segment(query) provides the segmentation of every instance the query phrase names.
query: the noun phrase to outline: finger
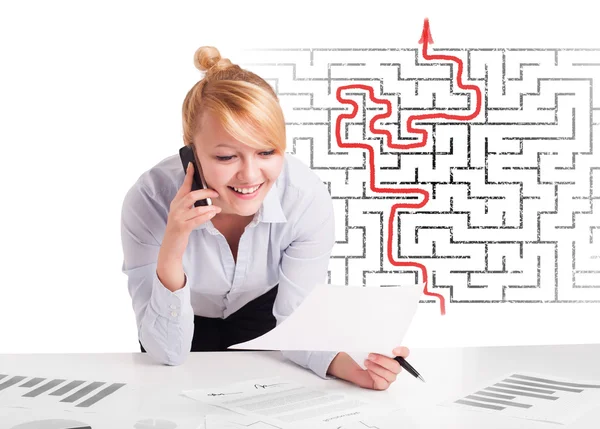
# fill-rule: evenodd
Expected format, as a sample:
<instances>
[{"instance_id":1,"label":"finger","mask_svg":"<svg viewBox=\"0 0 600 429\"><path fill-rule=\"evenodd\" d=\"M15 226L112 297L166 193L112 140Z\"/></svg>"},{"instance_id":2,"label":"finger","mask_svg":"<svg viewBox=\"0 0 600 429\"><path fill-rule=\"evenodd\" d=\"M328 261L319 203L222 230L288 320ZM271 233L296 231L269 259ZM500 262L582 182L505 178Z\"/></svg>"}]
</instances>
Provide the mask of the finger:
<instances>
[{"instance_id":1,"label":"finger","mask_svg":"<svg viewBox=\"0 0 600 429\"><path fill-rule=\"evenodd\" d=\"M356 372L352 378L348 380L357 385L363 388L373 389L374 380L371 376L368 371L361 368L360 370Z\"/></svg>"},{"instance_id":2,"label":"finger","mask_svg":"<svg viewBox=\"0 0 600 429\"><path fill-rule=\"evenodd\" d=\"M194 207L191 209L184 212L183 214L182 221L188 221L194 219L199 216L209 215L213 215L209 217L212 217L221 211L221 208L216 206L200 206L198 207Z\"/></svg>"},{"instance_id":3,"label":"finger","mask_svg":"<svg viewBox=\"0 0 600 429\"><path fill-rule=\"evenodd\" d=\"M186 171L185 177L182 185L177 192L175 197L182 197L190 192L192 187L193 175L194 170L193 163L189 162Z\"/></svg>"},{"instance_id":4,"label":"finger","mask_svg":"<svg viewBox=\"0 0 600 429\"><path fill-rule=\"evenodd\" d=\"M215 198L220 195L215 191L207 188L208 189L202 189L190 192L184 197L183 202L184 206L188 208L192 207L196 201L201 200L208 198Z\"/></svg>"},{"instance_id":5,"label":"finger","mask_svg":"<svg viewBox=\"0 0 600 429\"><path fill-rule=\"evenodd\" d=\"M365 361L365 365L368 371L370 371L376 374L384 379L389 383L395 382L397 374L387 369L382 366L367 359Z\"/></svg>"},{"instance_id":6,"label":"finger","mask_svg":"<svg viewBox=\"0 0 600 429\"><path fill-rule=\"evenodd\" d=\"M201 189L193 191L190 192L190 196L193 200L194 202L201 199L210 198L215 198L219 197L219 195L215 190L208 188L204 188L206 189Z\"/></svg>"},{"instance_id":7,"label":"finger","mask_svg":"<svg viewBox=\"0 0 600 429\"><path fill-rule=\"evenodd\" d=\"M400 373L401 369L402 369L399 363L395 359L379 354L372 353L368 355L368 359L392 372L396 374Z\"/></svg>"},{"instance_id":8,"label":"finger","mask_svg":"<svg viewBox=\"0 0 600 429\"><path fill-rule=\"evenodd\" d=\"M373 371L367 369L367 372L372 379L373 381L373 389L376 390L384 390L388 388L390 383L384 378L379 375Z\"/></svg>"},{"instance_id":9,"label":"finger","mask_svg":"<svg viewBox=\"0 0 600 429\"><path fill-rule=\"evenodd\" d=\"M401 356L405 358L409 356L410 352L410 350L406 347L401 346L397 347L392 351L395 356Z\"/></svg>"},{"instance_id":10,"label":"finger","mask_svg":"<svg viewBox=\"0 0 600 429\"><path fill-rule=\"evenodd\" d=\"M193 218L188 221L190 227L193 229L202 224L208 221L214 217L216 213L214 210L208 212Z\"/></svg>"}]
</instances>

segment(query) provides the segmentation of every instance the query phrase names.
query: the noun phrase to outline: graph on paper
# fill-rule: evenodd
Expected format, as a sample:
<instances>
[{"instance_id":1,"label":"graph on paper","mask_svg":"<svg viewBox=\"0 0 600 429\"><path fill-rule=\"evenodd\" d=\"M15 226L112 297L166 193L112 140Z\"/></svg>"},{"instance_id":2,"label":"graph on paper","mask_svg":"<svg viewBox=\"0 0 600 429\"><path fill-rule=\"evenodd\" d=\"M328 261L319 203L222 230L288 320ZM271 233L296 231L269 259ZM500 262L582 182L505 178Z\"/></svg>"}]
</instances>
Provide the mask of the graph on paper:
<instances>
[{"instance_id":1,"label":"graph on paper","mask_svg":"<svg viewBox=\"0 0 600 429\"><path fill-rule=\"evenodd\" d=\"M473 411L481 411L514 417L564 424L568 424L586 412L600 404L600 380L595 382L584 382L544 375L525 373L513 373L486 385L479 389L440 405L459 407Z\"/></svg>"},{"instance_id":2,"label":"graph on paper","mask_svg":"<svg viewBox=\"0 0 600 429\"><path fill-rule=\"evenodd\" d=\"M126 403L123 398L135 398L135 395L123 394L127 390L127 383L100 381L72 380L65 378L51 378L21 375L0 374L0 406L9 407L36 408L73 409L79 409L83 411L94 411L99 408L112 409L118 404Z\"/></svg>"}]
</instances>

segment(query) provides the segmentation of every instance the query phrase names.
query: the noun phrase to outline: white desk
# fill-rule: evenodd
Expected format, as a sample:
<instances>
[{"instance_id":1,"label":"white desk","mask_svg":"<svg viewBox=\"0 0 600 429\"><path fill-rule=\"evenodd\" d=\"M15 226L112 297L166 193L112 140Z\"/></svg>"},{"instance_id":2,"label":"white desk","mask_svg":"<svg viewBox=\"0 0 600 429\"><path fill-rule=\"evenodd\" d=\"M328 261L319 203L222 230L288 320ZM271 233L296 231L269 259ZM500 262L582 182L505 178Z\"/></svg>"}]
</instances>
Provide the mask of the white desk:
<instances>
[{"instance_id":1,"label":"white desk","mask_svg":"<svg viewBox=\"0 0 600 429\"><path fill-rule=\"evenodd\" d=\"M478 428L506 429L519 428L544 428L561 427L552 424L495 416L479 412L470 412L436 405L468 389L478 389L483 381L500 377L511 371L525 371L546 373L559 377L568 377L600 381L600 344L590 345L536 346L441 349L413 349L409 360L428 381L424 384L404 372L387 391L372 391L356 387L339 380L322 380L310 372L287 361L277 352L244 352L192 353L183 365L171 367L154 364L147 354L54 354L0 355L0 373L5 374L90 380L106 379L144 386L140 393L144 398L143 407L166 414L188 416L202 422L204 413L227 413L223 410L202 404L180 395L182 390L216 386L252 378L279 376L318 388L341 389L366 399L401 404L404 410L394 414L397 425L385 427ZM600 427L600 407L568 427L589 429ZM111 424L106 426L112 429L118 416L113 415ZM0 428L12 428L0 423ZM0 409L0 416L4 415L5 409ZM104 429L94 425L93 429Z\"/></svg>"}]
</instances>

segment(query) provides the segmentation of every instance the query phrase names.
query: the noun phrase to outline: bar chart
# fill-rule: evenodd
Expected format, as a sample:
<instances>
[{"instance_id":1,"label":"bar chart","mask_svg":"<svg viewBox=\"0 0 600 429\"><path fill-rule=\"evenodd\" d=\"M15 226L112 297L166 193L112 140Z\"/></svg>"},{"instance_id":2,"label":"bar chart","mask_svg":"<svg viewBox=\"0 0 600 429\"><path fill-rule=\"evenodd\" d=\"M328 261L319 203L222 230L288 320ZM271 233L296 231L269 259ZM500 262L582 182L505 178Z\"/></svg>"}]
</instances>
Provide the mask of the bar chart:
<instances>
[{"instance_id":1,"label":"bar chart","mask_svg":"<svg viewBox=\"0 0 600 429\"><path fill-rule=\"evenodd\" d=\"M113 407L123 401L123 396L132 397L129 395L120 395L121 391L126 388L127 383L87 380L70 380L63 378L50 378L33 376L0 374L0 405L6 407L43 408L94 410L107 402L107 407Z\"/></svg>"},{"instance_id":2,"label":"bar chart","mask_svg":"<svg viewBox=\"0 0 600 429\"><path fill-rule=\"evenodd\" d=\"M442 404L446 406L458 406L473 411L483 411L520 418L564 424L568 423L600 404L600 382L585 382L545 375L528 373L512 373L485 385L481 388Z\"/></svg>"}]
</instances>

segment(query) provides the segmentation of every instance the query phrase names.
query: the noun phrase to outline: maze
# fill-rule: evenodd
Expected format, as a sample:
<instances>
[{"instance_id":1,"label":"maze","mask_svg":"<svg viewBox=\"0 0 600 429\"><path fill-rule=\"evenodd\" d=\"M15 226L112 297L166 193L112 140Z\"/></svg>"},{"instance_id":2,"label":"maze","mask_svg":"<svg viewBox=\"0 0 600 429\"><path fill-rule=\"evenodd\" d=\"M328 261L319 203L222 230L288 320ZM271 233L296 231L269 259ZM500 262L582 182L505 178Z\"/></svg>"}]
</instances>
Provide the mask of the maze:
<instances>
[{"instance_id":1,"label":"maze","mask_svg":"<svg viewBox=\"0 0 600 429\"><path fill-rule=\"evenodd\" d=\"M600 50L520 49L432 49L423 39L412 48L384 49L268 49L243 51L240 65L264 77L278 93L287 121L288 151L304 161L328 186L336 211L336 242L330 262L329 282L336 284L386 286L427 282L424 303L436 303L444 313L444 304L512 302L534 303L600 302L600 149L593 136L599 126Z\"/></svg>"}]
</instances>

